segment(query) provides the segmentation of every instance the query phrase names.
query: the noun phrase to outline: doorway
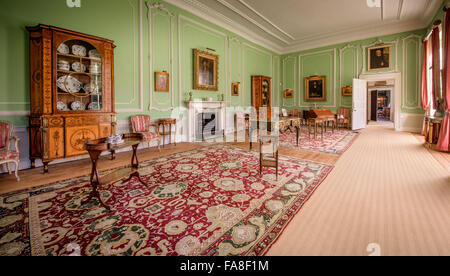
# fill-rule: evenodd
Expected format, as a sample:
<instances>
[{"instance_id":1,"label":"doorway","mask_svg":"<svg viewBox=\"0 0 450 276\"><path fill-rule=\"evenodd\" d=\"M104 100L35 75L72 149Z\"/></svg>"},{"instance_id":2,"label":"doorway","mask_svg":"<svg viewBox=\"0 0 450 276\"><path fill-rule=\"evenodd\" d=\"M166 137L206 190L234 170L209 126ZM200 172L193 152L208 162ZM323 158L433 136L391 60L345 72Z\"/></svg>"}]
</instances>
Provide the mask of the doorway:
<instances>
[{"instance_id":1,"label":"doorway","mask_svg":"<svg viewBox=\"0 0 450 276\"><path fill-rule=\"evenodd\" d=\"M387 106L383 105L387 103L387 100L383 100L384 102L381 107L384 111L390 114L384 113L384 117L385 121L380 122L377 117L377 121L383 124L387 123L392 124L393 122L395 130L400 131L401 129L401 100L402 82L402 78L401 73L383 73L381 74L364 74L360 75L360 79L366 80L368 82L367 93L367 120L374 122L371 115L372 95L371 91L386 91L390 91L389 96L389 102ZM378 92L377 93L376 108L381 120L384 120L381 116L381 111L378 112ZM380 98L384 98L383 93ZM386 120L388 116L389 114L389 120Z\"/></svg>"},{"instance_id":2,"label":"doorway","mask_svg":"<svg viewBox=\"0 0 450 276\"><path fill-rule=\"evenodd\" d=\"M391 105L392 99L392 94L391 89L369 89L368 101L369 115L368 117L369 121L382 122L388 122L393 121L391 114L392 109Z\"/></svg>"}]
</instances>

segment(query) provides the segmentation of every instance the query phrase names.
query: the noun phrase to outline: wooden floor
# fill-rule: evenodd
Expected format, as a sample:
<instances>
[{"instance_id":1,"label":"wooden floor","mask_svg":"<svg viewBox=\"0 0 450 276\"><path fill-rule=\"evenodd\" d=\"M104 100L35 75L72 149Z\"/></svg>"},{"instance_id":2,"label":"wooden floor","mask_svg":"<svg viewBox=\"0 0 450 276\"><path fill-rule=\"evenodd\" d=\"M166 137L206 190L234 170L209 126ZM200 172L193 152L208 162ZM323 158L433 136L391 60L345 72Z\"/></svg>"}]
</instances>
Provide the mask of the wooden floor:
<instances>
[{"instance_id":1,"label":"wooden floor","mask_svg":"<svg viewBox=\"0 0 450 276\"><path fill-rule=\"evenodd\" d=\"M0 175L0 194L3 194L32 187L35 187L51 183L58 181L91 174L91 162L89 158L80 160L57 164L50 164L50 173L43 174L43 168L38 168L20 171L19 174L21 181L17 183L15 176L6 174ZM172 145L166 146L160 152L155 148L143 149L138 151L138 157L140 162L154 159L180 152L192 150L200 147L200 145L187 143L183 143L176 146ZM116 160L111 161L109 155L103 156L100 159L98 167L100 171L130 165L131 157L131 152L116 153Z\"/></svg>"}]
</instances>

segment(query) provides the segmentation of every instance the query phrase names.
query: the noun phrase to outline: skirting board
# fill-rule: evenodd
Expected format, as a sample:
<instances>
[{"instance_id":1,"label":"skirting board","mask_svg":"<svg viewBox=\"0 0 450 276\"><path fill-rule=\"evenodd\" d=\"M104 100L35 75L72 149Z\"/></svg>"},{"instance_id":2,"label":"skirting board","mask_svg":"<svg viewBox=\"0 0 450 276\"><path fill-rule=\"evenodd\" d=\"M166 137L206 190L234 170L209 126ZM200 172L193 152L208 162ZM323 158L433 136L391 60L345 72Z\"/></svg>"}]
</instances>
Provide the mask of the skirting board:
<instances>
[{"instance_id":1,"label":"skirting board","mask_svg":"<svg viewBox=\"0 0 450 276\"><path fill-rule=\"evenodd\" d=\"M400 131L403 131L417 133L421 133L422 131L423 124L424 120L424 115L422 114L417 114L401 113L400 118Z\"/></svg>"}]
</instances>

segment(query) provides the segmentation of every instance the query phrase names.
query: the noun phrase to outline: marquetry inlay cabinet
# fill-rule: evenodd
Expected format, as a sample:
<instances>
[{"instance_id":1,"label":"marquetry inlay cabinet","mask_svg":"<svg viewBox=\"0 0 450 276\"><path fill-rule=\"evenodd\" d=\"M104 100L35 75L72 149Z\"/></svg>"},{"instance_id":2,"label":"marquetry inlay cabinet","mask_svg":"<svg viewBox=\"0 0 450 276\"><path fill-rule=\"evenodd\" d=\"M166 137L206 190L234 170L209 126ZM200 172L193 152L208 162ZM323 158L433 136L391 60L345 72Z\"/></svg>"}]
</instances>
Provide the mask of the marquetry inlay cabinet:
<instances>
[{"instance_id":1,"label":"marquetry inlay cabinet","mask_svg":"<svg viewBox=\"0 0 450 276\"><path fill-rule=\"evenodd\" d=\"M263 76L252 76L252 106L255 107L259 118L261 108L265 108L263 112L267 109L267 118L270 119L271 117L271 78Z\"/></svg>"},{"instance_id":2,"label":"marquetry inlay cabinet","mask_svg":"<svg viewBox=\"0 0 450 276\"><path fill-rule=\"evenodd\" d=\"M30 34L30 106L31 110L29 120L30 156L33 168L36 159L41 159L44 164L44 172L48 172L48 165L51 161L84 155L86 155L85 142L109 136L115 134L116 122L114 106L114 41L46 25L39 25L34 27L26 27Z\"/></svg>"}]
</instances>

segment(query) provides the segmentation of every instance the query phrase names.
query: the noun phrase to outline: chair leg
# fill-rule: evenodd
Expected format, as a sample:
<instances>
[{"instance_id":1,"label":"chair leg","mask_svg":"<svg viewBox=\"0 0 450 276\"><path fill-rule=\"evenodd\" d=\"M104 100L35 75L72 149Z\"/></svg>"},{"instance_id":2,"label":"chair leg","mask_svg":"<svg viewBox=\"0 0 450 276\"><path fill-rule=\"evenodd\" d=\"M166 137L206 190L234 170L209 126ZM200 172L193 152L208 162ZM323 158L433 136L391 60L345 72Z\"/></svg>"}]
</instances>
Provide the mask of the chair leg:
<instances>
[{"instance_id":1,"label":"chair leg","mask_svg":"<svg viewBox=\"0 0 450 276\"><path fill-rule=\"evenodd\" d=\"M6 163L7 169L9 174L11 175L11 170L10 163Z\"/></svg>"},{"instance_id":2,"label":"chair leg","mask_svg":"<svg viewBox=\"0 0 450 276\"><path fill-rule=\"evenodd\" d=\"M159 139L158 139L158 151L161 152L161 146L160 148L161 144L161 140Z\"/></svg>"},{"instance_id":3,"label":"chair leg","mask_svg":"<svg viewBox=\"0 0 450 276\"><path fill-rule=\"evenodd\" d=\"M15 175L18 182L20 181L20 177L18 176L19 166L19 161L15 161L15 167L16 165L15 170Z\"/></svg>"}]
</instances>

